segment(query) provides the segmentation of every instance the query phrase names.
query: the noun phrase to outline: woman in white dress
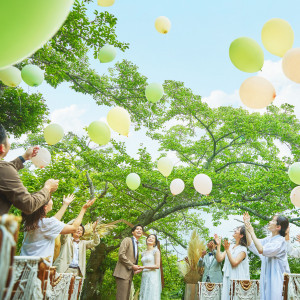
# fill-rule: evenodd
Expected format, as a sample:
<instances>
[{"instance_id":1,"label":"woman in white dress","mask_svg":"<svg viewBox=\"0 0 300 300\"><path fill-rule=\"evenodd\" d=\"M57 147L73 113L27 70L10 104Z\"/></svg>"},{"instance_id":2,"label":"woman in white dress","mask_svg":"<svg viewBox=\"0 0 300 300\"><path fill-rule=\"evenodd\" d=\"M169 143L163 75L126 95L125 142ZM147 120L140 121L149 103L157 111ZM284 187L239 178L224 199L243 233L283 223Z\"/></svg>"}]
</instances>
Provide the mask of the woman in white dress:
<instances>
[{"instance_id":1,"label":"woman in white dress","mask_svg":"<svg viewBox=\"0 0 300 300\"><path fill-rule=\"evenodd\" d=\"M143 265L142 269L143 269L141 284L139 300L161 300L161 292L162 288L161 283L160 260L160 252L157 247L158 240L156 234L151 234L147 237L146 242L147 246L147 250L142 253L141 261Z\"/></svg>"},{"instance_id":2,"label":"woman in white dress","mask_svg":"<svg viewBox=\"0 0 300 300\"><path fill-rule=\"evenodd\" d=\"M55 244L55 238L60 234L66 234L75 233L80 225L83 217L87 209L94 203L95 199L91 200L84 204L79 214L71 226L60 221L67 208L74 198L74 195L69 195L63 199L63 204L59 211L52 217L48 218L46 216L52 209L53 204L52 199L45 205L38 209L32 214L28 215L22 214L24 225L24 237L20 255L23 256L33 256L48 257L51 264L52 264Z\"/></svg>"},{"instance_id":3,"label":"woman in white dress","mask_svg":"<svg viewBox=\"0 0 300 300\"><path fill-rule=\"evenodd\" d=\"M284 273L290 273L287 257L287 247L285 239L286 231L289 225L289 221L286 217L279 215L274 216L269 223L268 228L272 235L263 239L258 239L250 222L250 217L248 213L244 213L244 220L247 231L247 240L250 251L260 257L261 261L260 288L260 300L281 300L283 287Z\"/></svg>"},{"instance_id":4,"label":"woman in white dress","mask_svg":"<svg viewBox=\"0 0 300 300\"><path fill-rule=\"evenodd\" d=\"M242 226L235 229L233 236L235 240L235 244L231 244L226 240L224 240L223 245L226 252L220 252L221 244L221 239L215 234L215 240L217 244L217 248L216 259L219 263L225 259L223 270L223 277L222 300L230 300L230 280L250 280L249 268L249 264L246 244L247 245L245 228L246 227Z\"/></svg>"}]
</instances>

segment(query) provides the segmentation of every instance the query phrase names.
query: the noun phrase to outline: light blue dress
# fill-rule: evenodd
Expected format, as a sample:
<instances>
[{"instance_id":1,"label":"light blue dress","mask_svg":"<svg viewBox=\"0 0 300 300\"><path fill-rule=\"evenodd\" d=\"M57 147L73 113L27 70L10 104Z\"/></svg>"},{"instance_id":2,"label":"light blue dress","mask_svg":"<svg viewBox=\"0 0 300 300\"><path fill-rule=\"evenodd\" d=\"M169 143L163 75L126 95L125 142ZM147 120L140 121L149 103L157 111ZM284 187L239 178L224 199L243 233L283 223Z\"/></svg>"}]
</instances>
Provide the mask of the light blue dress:
<instances>
[{"instance_id":1,"label":"light blue dress","mask_svg":"<svg viewBox=\"0 0 300 300\"><path fill-rule=\"evenodd\" d=\"M161 274L160 269L144 269L142 275L141 285L140 292L139 300L160 300L161 298L161 293L162 289L161 284ZM146 251L142 253L142 257L141 260L143 265L145 266L150 265L150 266L155 264L155 253L160 250L156 248L151 251Z\"/></svg>"},{"instance_id":2,"label":"light blue dress","mask_svg":"<svg viewBox=\"0 0 300 300\"><path fill-rule=\"evenodd\" d=\"M283 273L289 273L290 271L287 258L287 246L285 240L285 238L279 235L272 237L268 237L260 240L263 247L263 254L259 254L253 242L252 242L248 249L261 258L261 262L260 289L260 300L279 300L283 299L282 295L283 285L283 280L284 278Z\"/></svg>"}]
</instances>

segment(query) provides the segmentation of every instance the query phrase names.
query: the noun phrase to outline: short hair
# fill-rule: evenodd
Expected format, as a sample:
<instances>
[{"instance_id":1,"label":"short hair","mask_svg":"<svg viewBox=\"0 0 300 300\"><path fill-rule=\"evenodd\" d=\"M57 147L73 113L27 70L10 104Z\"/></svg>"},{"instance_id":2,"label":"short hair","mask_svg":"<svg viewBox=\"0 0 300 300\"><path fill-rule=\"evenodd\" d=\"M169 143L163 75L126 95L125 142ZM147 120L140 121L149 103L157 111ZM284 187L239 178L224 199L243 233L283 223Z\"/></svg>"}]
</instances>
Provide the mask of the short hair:
<instances>
[{"instance_id":1,"label":"short hair","mask_svg":"<svg viewBox=\"0 0 300 300\"><path fill-rule=\"evenodd\" d=\"M214 240L216 239L211 239L207 242L210 243L211 241L214 242L215 245L217 245L216 241Z\"/></svg>"},{"instance_id":2,"label":"short hair","mask_svg":"<svg viewBox=\"0 0 300 300\"><path fill-rule=\"evenodd\" d=\"M83 224L81 222L80 226L82 227L83 231L82 237L85 233L85 228Z\"/></svg>"},{"instance_id":3,"label":"short hair","mask_svg":"<svg viewBox=\"0 0 300 300\"><path fill-rule=\"evenodd\" d=\"M133 233L136 229L137 227L141 227L144 232L144 228L143 225L139 224L135 225L133 228L132 226L131 233Z\"/></svg>"},{"instance_id":4,"label":"short hair","mask_svg":"<svg viewBox=\"0 0 300 300\"><path fill-rule=\"evenodd\" d=\"M7 134L5 129L0 123L0 144L6 144Z\"/></svg>"}]
</instances>

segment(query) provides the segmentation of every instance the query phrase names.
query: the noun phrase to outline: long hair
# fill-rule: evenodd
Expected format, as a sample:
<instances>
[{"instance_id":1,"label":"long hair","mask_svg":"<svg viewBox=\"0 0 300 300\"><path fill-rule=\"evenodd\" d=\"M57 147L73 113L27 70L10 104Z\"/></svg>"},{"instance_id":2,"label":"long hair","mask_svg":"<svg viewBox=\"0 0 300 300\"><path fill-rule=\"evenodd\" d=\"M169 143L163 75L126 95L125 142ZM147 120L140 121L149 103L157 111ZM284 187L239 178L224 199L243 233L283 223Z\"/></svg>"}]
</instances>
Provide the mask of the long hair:
<instances>
[{"instance_id":1,"label":"long hair","mask_svg":"<svg viewBox=\"0 0 300 300\"><path fill-rule=\"evenodd\" d=\"M289 224L289 220L285 217L282 215L276 215L277 217L277 225L280 225L281 227L280 231L279 232L280 235L284 237L285 237L287 228L288 228Z\"/></svg>"},{"instance_id":2,"label":"long hair","mask_svg":"<svg viewBox=\"0 0 300 300\"><path fill-rule=\"evenodd\" d=\"M24 231L30 231L34 230L38 228L38 221L46 216L46 213L44 207L46 205L50 202L48 201L45 205L41 206L41 207L31 214L27 215L23 213L22 214L22 222L24 226Z\"/></svg>"},{"instance_id":3,"label":"long hair","mask_svg":"<svg viewBox=\"0 0 300 300\"><path fill-rule=\"evenodd\" d=\"M243 226L238 227L240 230L240 234L244 235L243 236L240 240L239 244L242 246L248 247L247 246L246 230L244 224Z\"/></svg>"},{"instance_id":4,"label":"long hair","mask_svg":"<svg viewBox=\"0 0 300 300\"><path fill-rule=\"evenodd\" d=\"M158 239L156 234L149 234L147 238L146 239L146 244L148 239L151 235L155 237L155 245L153 246L157 246L158 243Z\"/></svg>"}]
</instances>

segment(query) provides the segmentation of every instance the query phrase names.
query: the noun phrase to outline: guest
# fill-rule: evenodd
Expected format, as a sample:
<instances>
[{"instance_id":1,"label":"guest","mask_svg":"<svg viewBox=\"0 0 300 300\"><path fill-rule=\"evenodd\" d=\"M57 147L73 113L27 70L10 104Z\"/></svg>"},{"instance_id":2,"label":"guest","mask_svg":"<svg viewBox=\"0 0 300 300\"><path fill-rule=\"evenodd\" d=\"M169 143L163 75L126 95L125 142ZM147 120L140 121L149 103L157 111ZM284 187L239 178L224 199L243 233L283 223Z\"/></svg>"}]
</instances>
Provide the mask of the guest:
<instances>
[{"instance_id":1,"label":"guest","mask_svg":"<svg viewBox=\"0 0 300 300\"><path fill-rule=\"evenodd\" d=\"M221 263L216 260L216 244L215 240L211 239L207 244L208 252L204 251L203 252L198 262L198 267L204 267L204 271L202 279L202 282L221 283L222 283L223 279L221 268Z\"/></svg>"},{"instance_id":2,"label":"guest","mask_svg":"<svg viewBox=\"0 0 300 300\"><path fill-rule=\"evenodd\" d=\"M18 174L17 171L23 168L23 163L27 160L29 160L36 155L38 151L38 147L34 147L29 149L21 156L10 162L2 161L2 160L8 153L10 149L10 144L4 127L0 123L0 215L7 214L12 204L26 214L31 214L39 208L49 202L50 198L50 194L56 191L58 187L58 180L49 179L45 183L43 188L38 192L30 194L26 188L22 183Z\"/></svg>"},{"instance_id":3,"label":"guest","mask_svg":"<svg viewBox=\"0 0 300 300\"><path fill-rule=\"evenodd\" d=\"M244 213L244 220L247 231L247 241L250 251L260 257L261 261L260 288L260 296L261 300L282 300L282 291L283 287L284 273L289 273L290 271L287 258L287 248L285 238L286 231L289 225L289 222L287 218L281 215L275 215L269 223L268 228L272 235L263 239L258 239L250 222L250 217L248 213Z\"/></svg>"},{"instance_id":4,"label":"guest","mask_svg":"<svg viewBox=\"0 0 300 300\"><path fill-rule=\"evenodd\" d=\"M79 276L85 277L86 265L86 249L92 248L96 246L100 243L100 239L98 234L95 230L97 225L97 221L93 224L93 228L94 234L93 233L94 240L83 240L79 239L85 234L85 228L81 223L77 230L71 235L61 235L61 246L60 253L58 257L55 261L53 265L57 267L57 273L71 273L75 274Z\"/></svg>"},{"instance_id":5,"label":"guest","mask_svg":"<svg viewBox=\"0 0 300 300\"><path fill-rule=\"evenodd\" d=\"M235 240L235 244L231 244L226 240L224 240L223 245L226 252L220 252L221 244L221 238L218 237L218 235L215 235L215 239L217 246L216 260L220 263L225 259L223 270L223 281L222 296L222 300L230 300L230 280L250 280L249 267L248 257L246 245L247 245L245 228L246 227L242 226L235 229L233 236Z\"/></svg>"},{"instance_id":6,"label":"guest","mask_svg":"<svg viewBox=\"0 0 300 300\"><path fill-rule=\"evenodd\" d=\"M94 203L95 199L91 200L84 204L78 216L72 225L65 224L60 221L67 208L74 198L74 195L69 195L63 199L63 204L60 210L52 217L46 218L47 213L51 211L53 203L51 198L48 203L37 210L37 211L30 215L22 214L24 225L24 238L21 250L21 256L33 256L48 257L51 264L52 264L55 242L55 238L60 234L66 234L75 233L80 225L83 217L87 209Z\"/></svg>"},{"instance_id":7,"label":"guest","mask_svg":"<svg viewBox=\"0 0 300 300\"><path fill-rule=\"evenodd\" d=\"M293 247L290 242L289 231L290 231L290 227L288 227L285 238L287 245L287 251L288 255L289 255L296 258L300 258L300 247ZM299 235L297 235L296 239L300 244L300 233Z\"/></svg>"},{"instance_id":8,"label":"guest","mask_svg":"<svg viewBox=\"0 0 300 300\"><path fill-rule=\"evenodd\" d=\"M133 237L126 237L121 243L119 250L119 258L114 271L113 275L116 279L117 289L116 300L129 300L130 294L131 285L134 273L142 268L138 264L138 241L143 233L143 226L139 224L134 226L131 231Z\"/></svg>"}]
</instances>

